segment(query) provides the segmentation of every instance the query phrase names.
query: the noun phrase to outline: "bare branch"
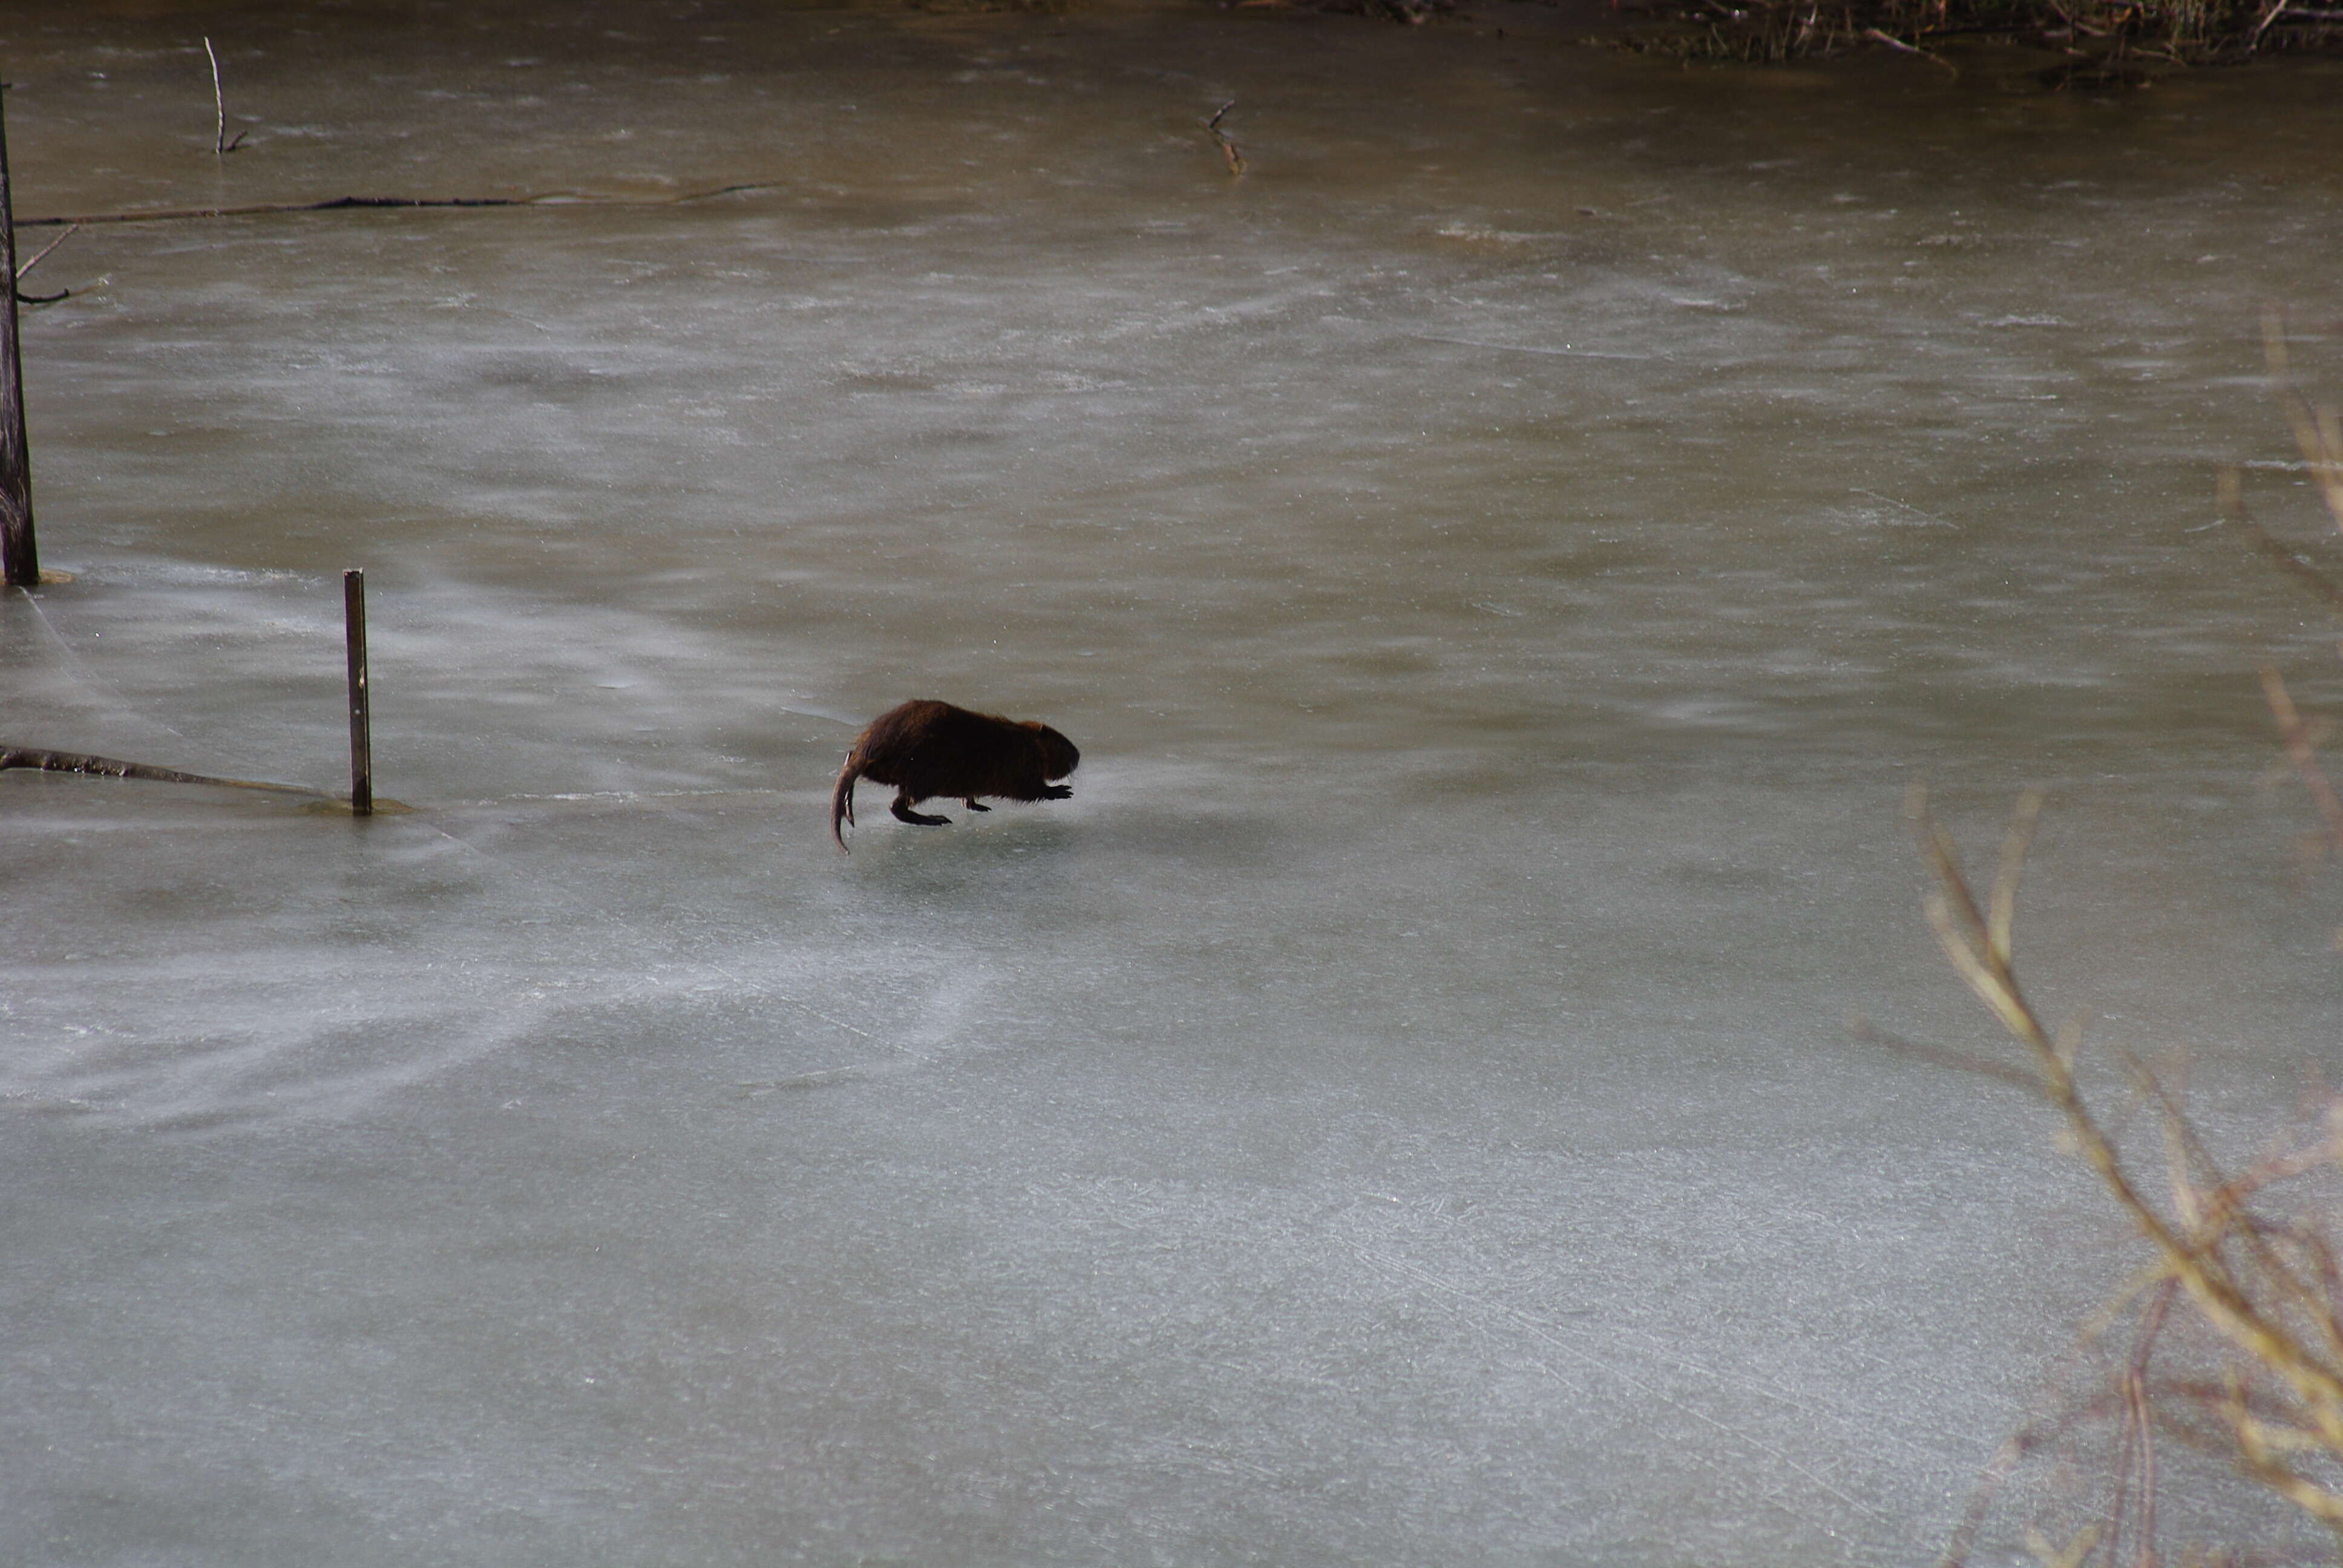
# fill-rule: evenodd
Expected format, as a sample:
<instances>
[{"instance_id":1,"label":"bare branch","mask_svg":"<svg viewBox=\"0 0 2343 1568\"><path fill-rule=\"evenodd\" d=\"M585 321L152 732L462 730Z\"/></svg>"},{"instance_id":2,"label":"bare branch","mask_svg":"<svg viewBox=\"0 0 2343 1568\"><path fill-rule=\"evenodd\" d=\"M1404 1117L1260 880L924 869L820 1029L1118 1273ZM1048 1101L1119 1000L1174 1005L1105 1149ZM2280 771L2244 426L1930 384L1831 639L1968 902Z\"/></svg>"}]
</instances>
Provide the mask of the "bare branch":
<instances>
[{"instance_id":1,"label":"bare branch","mask_svg":"<svg viewBox=\"0 0 2343 1568\"><path fill-rule=\"evenodd\" d=\"M2290 373L2283 311L2273 306L2265 310L2263 319L2265 358L2272 391L2293 432L2298 445L2339 529L2343 528L2343 431L2334 409L2314 410L2296 387Z\"/></svg>"},{"instance_id":2,"label":"bare branch","mask_svg":"<svg viewBox=\"0 0 2343 1568\"><path fill-rule=\"evenodd\" d=\"M18 266L15 278L19 281L36 265L81 227L77 223L67 226L46 246Z\"/></svg>"},{"instance_id":3,"label":"bare branch","mask_svg":"<svg viewBox=\"0 0 2343 1568\"><path fill-rule=\"evenodd\" d=\"M210 65L216 108L216 133L215 156L224 156L237 149L248 133L240 130L233 142L227 138L225 126L224 101L218 59L207 35L203 41Z\"/></svg>"},{"instance_id":4,"label":"bare branch","mask_svg":"<svg viewBox=\"0 0 2343 1568\"><path fill-rule=\"evenodd\" d=\"M1893 1034L1859 1015L1850 1021L1850 1031L1855 1039L1902 1055L2006 1083L2039 1096L2044 1092L2038 1078L2023 1068Z\"/></svg>"},{"instance_id":5,"label":"bare branch","mask_svg":"<svg viewBox=\"0 0 2343 1568\"><path fill-rule=\"evenodd\" d=\"M2265 665L2261 671L2261 682L2290 759L2319 810L2332 843L2343 849L2343 795L2339 795L2319 763L2308 730L2298 712L2277 668Z\"/></svg>"},{"instance_id":6,"label":"bare branch","mask_svg":"<svg viewBox=\"0 0 2343 1568\"><path fill-rule=\"evenodd\" d=\"M1222 105L1209 119L1202 122L1204 127L1212 137L1222 153L1232 177L1242 177L1246 171L1246 163L1234 140L1220 127L1222 120L1235 105L1236 100L1232 99Z\"/></svg>"},{"instance_id":7,"label":"bare branch","mask_svg":"<svg viewBox=\"0 0 2343 1568\"><path fill-rule=\"evenodd\" d=\"M2038 788L2022 792L2005 841L1992 896L1988 939L1991 954L2006 969L2013 961L2012 932L2017 892L2025 859L2029 850L2046 793Z\"/></svg>"}]
</instances>

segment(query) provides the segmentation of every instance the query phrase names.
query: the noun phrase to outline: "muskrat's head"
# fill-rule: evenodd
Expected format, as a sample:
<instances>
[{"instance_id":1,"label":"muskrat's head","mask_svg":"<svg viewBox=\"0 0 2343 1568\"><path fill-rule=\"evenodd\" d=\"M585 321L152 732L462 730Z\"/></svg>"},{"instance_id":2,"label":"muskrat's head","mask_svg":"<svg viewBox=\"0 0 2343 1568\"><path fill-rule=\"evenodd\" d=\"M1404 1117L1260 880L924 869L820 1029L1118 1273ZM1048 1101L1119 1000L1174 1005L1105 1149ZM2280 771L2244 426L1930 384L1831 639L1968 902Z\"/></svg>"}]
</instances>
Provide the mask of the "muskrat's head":
<instances>
[{"instance_id":1,"label":"muskrat's head","mask_svg":"<svg viewBox=\"0 0 2343 1568\"><path fill-rule=\"evenodd\" d=\"M1025 726L1032 730L1042 759L1043 778L1055 780L1071 775L1079 766L1080 753L1074 744L1058 730L1037 722L1030 722Z\"/></svg>"}]
</instances>

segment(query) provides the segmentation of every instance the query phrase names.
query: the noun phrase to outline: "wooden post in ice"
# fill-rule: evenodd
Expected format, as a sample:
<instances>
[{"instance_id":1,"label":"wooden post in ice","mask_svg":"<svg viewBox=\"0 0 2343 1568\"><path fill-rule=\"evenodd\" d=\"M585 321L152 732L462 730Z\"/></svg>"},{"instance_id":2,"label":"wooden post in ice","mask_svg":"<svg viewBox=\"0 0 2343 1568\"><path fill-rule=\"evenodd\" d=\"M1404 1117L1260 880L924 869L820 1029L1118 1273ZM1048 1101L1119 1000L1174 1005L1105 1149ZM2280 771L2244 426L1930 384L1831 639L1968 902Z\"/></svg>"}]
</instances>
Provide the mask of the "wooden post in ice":
<instances>
[{"instance_id":1,"label":"wooden post in ice","mask_svg":"<svg viewBox=\"0 0 2343 1568\"><path fill-rule=\"evenodd\" d=\"M363 570L353 568L344 572L352 778L351 808L353 816L365 817L373 814L370 745L370 718Z\"/></svg>"},{"instance_id":2,"label":"wooden post in ice","mask_svg":"<svg viewBox=\"0 0 2343 1568\"><path fill-rule=\"evenodd\" d=\"M0 309L0 575L8 586L31 588L40 582L30 491L28 447L23 401L16 292L16 254L5 136L5 116L0 114L0 279L5 283L5 309Z\"/></svg>"}]
</instances>

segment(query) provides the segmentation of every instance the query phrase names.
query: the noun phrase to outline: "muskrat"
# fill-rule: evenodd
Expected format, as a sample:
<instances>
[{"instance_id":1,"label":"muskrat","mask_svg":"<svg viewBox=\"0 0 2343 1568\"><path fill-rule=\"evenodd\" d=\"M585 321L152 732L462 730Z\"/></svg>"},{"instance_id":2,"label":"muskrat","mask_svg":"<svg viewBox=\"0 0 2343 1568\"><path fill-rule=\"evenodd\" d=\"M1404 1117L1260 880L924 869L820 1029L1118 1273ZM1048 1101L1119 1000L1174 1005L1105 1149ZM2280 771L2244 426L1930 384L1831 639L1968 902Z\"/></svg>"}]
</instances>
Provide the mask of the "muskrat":
<instances>
[{"instance_id":1,"label":"muskrat","mask_svg":"<svg viewBox=\"0 0 2343 1568\"><path fill-rule=\"evenodd\" d=\"M891 814L906 823L927 826L947 825L950 819L914 811L920 799L935 797L960 799L971 811L988 811L978 796L1028 801L1070 799L1071 788L1048 782L1070 775L1079 765L1080 752L1065 736L1046 725L979 713L932 699L913 699L880 715L858 736L838 777L832 799L832 834L842 851L846 847L840 824L853 824L852 791L859 778L899 787Z\"/></svg>"}]
</instances>

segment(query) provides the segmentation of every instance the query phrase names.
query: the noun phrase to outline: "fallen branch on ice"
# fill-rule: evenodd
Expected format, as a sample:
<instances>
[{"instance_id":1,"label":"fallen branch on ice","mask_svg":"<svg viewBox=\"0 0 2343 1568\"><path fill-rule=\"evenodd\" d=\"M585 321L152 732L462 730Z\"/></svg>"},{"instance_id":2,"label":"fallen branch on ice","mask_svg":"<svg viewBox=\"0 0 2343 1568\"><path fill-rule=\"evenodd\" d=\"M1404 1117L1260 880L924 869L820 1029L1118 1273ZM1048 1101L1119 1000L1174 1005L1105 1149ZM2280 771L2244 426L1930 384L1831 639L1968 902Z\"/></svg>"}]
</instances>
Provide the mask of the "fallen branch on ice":
<instances>
[{"instance_id":1,"label":"fallen branch on ice","mask_svg":"<svg viewBox=\"0 0 2343 1568\"><path fill-rule=\"evenodd\" d=\"M744 182L675 196L646 198L558 192L505 197L418 197L350 196L308 202L259 203L240 206L159 209L15 219L17 228L96 224L123 224L363 209L488 208L569 205L643 207L679 206L731 194L773 188L773 182Z\"/></svg>"},{"instance_id":2,"label":"fallen branch on ice","mask_svg":"<svg viewBox=\"0 0 2343 1568\"><path fill-rule=\"evenodd\" d=\"M295 795L347 805L346 798L305 786L213 777L88 754L0 744L0 770L22 769L107 778L223 787ZM380 811L392 803L377 800L376 810Z\"/></svg>"}]
</instances>

